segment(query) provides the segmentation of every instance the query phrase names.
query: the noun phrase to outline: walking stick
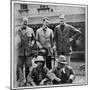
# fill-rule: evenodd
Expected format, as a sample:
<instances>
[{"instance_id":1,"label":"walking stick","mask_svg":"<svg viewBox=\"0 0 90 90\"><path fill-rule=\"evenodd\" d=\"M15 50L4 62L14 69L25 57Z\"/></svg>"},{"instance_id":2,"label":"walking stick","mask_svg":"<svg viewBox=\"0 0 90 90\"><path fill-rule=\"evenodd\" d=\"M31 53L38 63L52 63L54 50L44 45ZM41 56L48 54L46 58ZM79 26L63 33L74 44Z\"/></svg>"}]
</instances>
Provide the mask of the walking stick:
<instances>
[{"instance_id":1,"label":"walking stick","mask_svg":"<svg viewBox=\"0 0 90 90\"><path fill-rule=\"evenodd\" d=\"M25 84L26 80L26 76L25 73L26 75L25 70L25 56L26 58L25 53L25 49L24 51L24 59L23 70L23 74L24 80L23 81Z\"/></svg>"},{"instance_id":2,"label":"walking stick","mask_svg":"<svg viewBox=\"0 0 90 90\"><path fill-rule=\"evenodd\" d=\"M55 51L53 49L52 56L52 69L56 68L55 67Z\"/></svg>"}]
</instances>

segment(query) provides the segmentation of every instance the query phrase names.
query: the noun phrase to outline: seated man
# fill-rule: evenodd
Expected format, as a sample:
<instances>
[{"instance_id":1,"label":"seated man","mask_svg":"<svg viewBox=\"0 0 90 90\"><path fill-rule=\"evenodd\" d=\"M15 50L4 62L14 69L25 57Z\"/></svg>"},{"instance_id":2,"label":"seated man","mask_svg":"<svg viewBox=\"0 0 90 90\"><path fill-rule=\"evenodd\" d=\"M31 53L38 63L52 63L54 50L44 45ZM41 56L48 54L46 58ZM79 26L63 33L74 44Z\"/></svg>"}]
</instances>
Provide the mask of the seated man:
<instances>
[{"instance_id":1,"label":"seated man","mask_svg":"<svg viewBox=\"0 0 90 90\"><path fill-rule=\"evenodd\" d=\"M45 63L43 56L37 56L37 60L34 62L38 65L36 67L32 67L32 68L28 76L28 80L27 78L28 82L28 84L32 85L33 86L40 85L44 85L46 81L47 83L48 80L47 75L48 69L44 67Z\"/></svg>"},{"instance_id":2,"label":"seated man","mask_svg":"<svg viewBox=\"0 0 90 90\"><path fill-rule=\"evenodd\" d=\"M73 71L71 67L67 65L66 58L65 56L61 55L60 54L58 61L57 59L57 64L58 64L56 68L49 71L48 75L51 79L53 82L53 84L68 83L72 83L75 78L74 72Z\"/></svg>"}]
</instances>

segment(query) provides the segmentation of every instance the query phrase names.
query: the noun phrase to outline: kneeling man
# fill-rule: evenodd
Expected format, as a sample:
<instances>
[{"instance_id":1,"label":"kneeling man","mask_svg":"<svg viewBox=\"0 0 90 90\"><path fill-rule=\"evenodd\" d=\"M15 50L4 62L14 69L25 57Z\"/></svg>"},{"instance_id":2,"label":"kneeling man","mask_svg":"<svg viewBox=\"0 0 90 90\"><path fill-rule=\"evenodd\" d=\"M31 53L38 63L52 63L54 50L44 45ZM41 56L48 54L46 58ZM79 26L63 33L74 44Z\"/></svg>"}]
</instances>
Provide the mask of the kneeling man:
<instances>
[{"instance_id":1,"label":"kneeling man","mask_svg":"<svg viewBox=\"0 0 90 90\"><path fill-rule=\"evenodd\" d=\"M49 71L45 66L44 68L45 62L45 61L43 57L44 56L37 56L37 60L34 62L38 65L37 66L32 68L31 71L28 76L28 83L33 86L41 85L45 85L45 82L48 81L47 74L48 70Z\"/></svg>"},{"instance_id":2,"label":"kneeling man","mask_svg":"<svg viewBox=\"0 0 90 90\"><path fill-rule=\"evenodd\" d=\"M58 60L57 61L57 68L56 66L54 70L53 68L50 72L49 70L48 76L52 79L53 83L54 84L67 83L72 83L75 78L75 75L73 69L69 66L68 66L66 61L67 61L65 56L64 55L60 55ZM51 78L51 76L52 76L52 77Z\"/></svg>"}]
</instances>

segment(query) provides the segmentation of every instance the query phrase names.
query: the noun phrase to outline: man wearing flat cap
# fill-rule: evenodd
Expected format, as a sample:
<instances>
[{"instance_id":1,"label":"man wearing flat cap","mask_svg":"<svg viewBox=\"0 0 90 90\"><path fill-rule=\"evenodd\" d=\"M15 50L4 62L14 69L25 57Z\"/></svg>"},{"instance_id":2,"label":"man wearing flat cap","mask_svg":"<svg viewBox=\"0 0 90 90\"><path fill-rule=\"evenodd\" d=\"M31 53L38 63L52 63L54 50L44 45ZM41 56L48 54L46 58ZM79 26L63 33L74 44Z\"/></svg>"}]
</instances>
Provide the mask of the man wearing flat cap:
<instances>
[{"instance_id":1,"label":"man wearing flat cap","mask_svg":"<svg viewBox=\"0 0 90 90\"><path fill-rule=\"evenodd\" d=\"M54 36L55 45L54 45L53 49L56 49L58 57L60 55L65 55L67 59L68 65L70 65L70 55L72 51L72 47L70 46L72 46L72 42L77 39L78 39L79 35L80 37L81 32L77 29L74 27L70 25L65 23L65 14L64 16L63 14L59 16L59 18L60 24L55 27Z\"/></svg>"},{"instance_id":2,"label":"man wearing flat cap","mask_svg":"<svg viewBox=\"0 0 90 90\"><path fill-rule=\"evenodd\" d=\"M55 69L50 70L48 74L48 78L49 76L53 82L53 84L61 84L68 83L72 83L75 78L75 75L73 69L69 66L67 65L67 61L65 56L64 55L60 55L58 60L57 61L57 67L56 65ZM52 77L51 78L51 76L52 76Z\"/></svg>"},{"instance_id":3,"label":"man wearing flat cap","mask_svg":"<svg viewBox=\"0 0 90 90\"><path fill-rule=\"evenodd\" d=\"M36 67L32 67L29 74L27 78L28 82L28 84L33 85L31 86L44 85L44 82L48 80L47 75L48 70L49 71L45 66L44 68L45 62L45 61L43 57L44 56L37 56L37 58L35 62L37 65Z\"/></svg>"},{"instance_id":4,"label":"man wearing flat cap","mask_svg":"<svg viewBox=\"0 0 90 90\"><path fill-rule=\"evenodd\" d=\"M53 31L49 28L48 27L49 23L49 19L46 17L43 18L43 23L42 27L37 30L36 33L36 39L38 43L40 49L41 49L45 48L43 49L49 52L45 53L47 54L46 57L46 68L47 66L50 70L52 68L51 61L52 48L53 44Z\"/></svg>"}]
</instances>

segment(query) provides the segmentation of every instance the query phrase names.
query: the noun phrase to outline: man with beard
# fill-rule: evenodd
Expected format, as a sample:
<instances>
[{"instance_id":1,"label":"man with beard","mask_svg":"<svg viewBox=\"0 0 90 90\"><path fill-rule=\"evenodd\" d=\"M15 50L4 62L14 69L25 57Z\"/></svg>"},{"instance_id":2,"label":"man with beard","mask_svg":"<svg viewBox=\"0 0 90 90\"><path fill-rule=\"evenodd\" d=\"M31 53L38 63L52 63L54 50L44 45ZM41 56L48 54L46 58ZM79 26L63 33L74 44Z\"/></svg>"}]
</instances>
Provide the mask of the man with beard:
<instances>
[{"instance_id":1,"label":"man with beard","mask_svg":"<svg viewBox=\"0 0 90 90\"><path fill-rule=\"evenodd\" d=\"M36 33L36 39L38 43L40 49L44 49L42 48L46 49L47 53L46 54L46 67L50 69L52 68L51 59L52 52L53 42L53 31L49 28L48 27L49 23L49 19L46 17L44 18L43 19L43 23L42 27L37 30Z\"/></svg>"},{"instance_id":2,"label":"man with beard","mask_svg":"<svg viewBox=\"0 0 90 90\"><path fill-rule=\"evenodd\" d=\"M37 56L37 60L34 62L38 65L36 67L32 67L32 68L28 76L27 81L28 79L28 84L29 84L33 86L40 85L44 85L47 80L48 82L48 79L47 74L49 70L48 69L44 67L45 63L45 61L43 57L44 56Z\"/></svg>"},{"instance_id":3,"label":"man with beard","mask_svg":"<svg viewBox=\"0 0 90 90\"><path fill-rule=\"evenodd\" d=\"M32 60L31 53L31 47L33 46L34 42L34 38L35 36L32 28L28 27L28 19L27 18L23 18L23 21L21 26L19 27L17 32L18 32L19 39L20 39L17 46L18 47L17 51L18 49L18 54L17 69L17 81L21 83L18 84L22 84L24 82L22 81L23 79L25 83L27 80L26 80L28 73L29 75L29 70L32 65L32 61L30 60Z\"/></svg>"},{"instance_id":4,"label":"man with beard","mask_svg":"<svg viewBox=\"0 0 90 90\"><path fill-rule=\"evenodd\" d=\"M71 46L73 41L77 39L78 39L79 35L80 37L81 32L74 27L70 25L65 23L65 17L64 19L65 16L64 15L60 15L59 18L60 24L56 26L54 33L54 37L55 45L53 47L54 51L56 49L58 57L60 55L65 55L67 59L68 65L70 65L70 55L72 51L72 47Z\"/></svg>"}]
</instances>

